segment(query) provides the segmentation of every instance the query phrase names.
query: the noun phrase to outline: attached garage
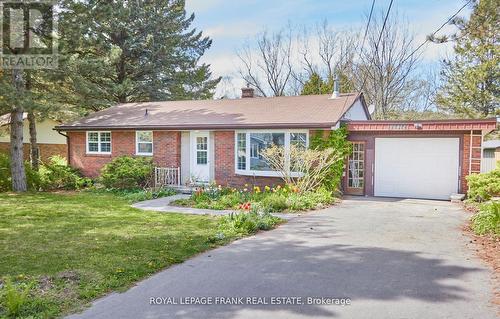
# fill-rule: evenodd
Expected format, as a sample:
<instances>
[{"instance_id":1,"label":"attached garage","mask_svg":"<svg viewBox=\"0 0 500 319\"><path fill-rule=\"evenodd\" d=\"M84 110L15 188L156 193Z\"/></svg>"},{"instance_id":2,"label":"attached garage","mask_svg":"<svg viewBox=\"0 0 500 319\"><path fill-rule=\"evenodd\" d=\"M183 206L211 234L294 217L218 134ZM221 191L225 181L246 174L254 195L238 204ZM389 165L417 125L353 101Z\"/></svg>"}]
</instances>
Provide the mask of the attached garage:
<instances>
[{"instance_id":1,"label":"attached garage","mask_svg":"<svg viewBox=\"0 0 500 319\"><path fill-rule=\"evenodd\" d=\"M375 138L374 196L443 199L449 199L450 194L458 192L459 182L459 138Z\"/></svg>"},{"instance_id":2,"label":"attached garage","mask_svg":"<svg viewBox=\"0 0 500 319\"><path fill-rule=\"evenodd\" d=\"M466 176L473 173L479 173L481 168L482 154L481 146L484 135L490 132L496 128L496 118L485 120L450 120L428 121L352 121L347 123L349 134L348 138L353 144L353 150L347 161L343 189L346 194L357 195L408 198L437 199L448 200L453 193L467 193L467 187Z\"/></svg>"}]
</instances>

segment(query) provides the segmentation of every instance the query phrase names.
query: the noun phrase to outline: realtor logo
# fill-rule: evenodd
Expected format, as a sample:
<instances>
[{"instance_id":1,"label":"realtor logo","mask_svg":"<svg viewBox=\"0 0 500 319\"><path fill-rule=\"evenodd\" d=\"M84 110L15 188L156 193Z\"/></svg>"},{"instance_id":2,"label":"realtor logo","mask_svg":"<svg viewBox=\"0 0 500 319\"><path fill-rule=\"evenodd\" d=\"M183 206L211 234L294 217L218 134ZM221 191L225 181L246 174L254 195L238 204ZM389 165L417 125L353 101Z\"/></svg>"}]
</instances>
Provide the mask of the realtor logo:
<instances>
[{"instance_id":1,"label":"realtor logo","mask_svg":"<svg viewBox=\"0 0 500 319\"><path fill-rule=\"evenodd\" d=\"M0 0L0 68L5 69L49 69L57 67L57 23L55 17L54 0L36 0L12 1Z\"/></svg>"}]
</instances>

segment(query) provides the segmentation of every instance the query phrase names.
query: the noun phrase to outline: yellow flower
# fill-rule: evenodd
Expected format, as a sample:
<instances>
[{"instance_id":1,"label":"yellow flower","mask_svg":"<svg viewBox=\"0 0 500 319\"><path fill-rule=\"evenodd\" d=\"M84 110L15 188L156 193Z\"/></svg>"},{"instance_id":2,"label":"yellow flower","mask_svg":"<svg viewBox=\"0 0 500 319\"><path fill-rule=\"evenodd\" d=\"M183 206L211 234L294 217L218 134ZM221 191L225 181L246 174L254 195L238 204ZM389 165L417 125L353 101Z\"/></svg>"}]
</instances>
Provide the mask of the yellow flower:
<instances>
[{"instance_id":1,"label":"yellow flower","mask_svg":"<svg viewBox=\"0 0 500 319\"><path fill-rule=\"evenodd\" d=\"M248 184L244 184L245 188L248 187Z\"/></svg>"},{"instance_id":2,"label":"yellow flower","mask_svg":"<svg viewBox=\"0 0 500 319\"><path fill-rule=\"evenodd\" d=\"M256 193L260 193L261 191L259 186L255 186L254 188L254 192Z\"/></svg>"},{"instance_id":3,"label":"yellow flower","mask_svg":"<svg viewBox=\"0 0 500 319\"><path fill-rule=\"evenodd\" d=\"M270 187L266 185L265 187L265 191L270 191Z\"/></svg>"}]
</instances>

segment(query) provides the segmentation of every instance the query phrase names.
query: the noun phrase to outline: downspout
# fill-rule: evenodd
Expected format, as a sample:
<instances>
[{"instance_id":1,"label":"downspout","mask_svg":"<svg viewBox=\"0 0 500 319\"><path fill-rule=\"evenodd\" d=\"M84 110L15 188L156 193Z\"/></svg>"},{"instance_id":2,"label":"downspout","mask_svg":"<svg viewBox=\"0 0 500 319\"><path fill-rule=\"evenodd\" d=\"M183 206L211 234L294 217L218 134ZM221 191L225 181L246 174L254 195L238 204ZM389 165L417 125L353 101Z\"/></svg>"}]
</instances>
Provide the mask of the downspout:
<instances>
[{"instance_id":1,"label":"downspout","mask_svg":"<svg viewBox=\"0 0 500 319\"><path fill-rule=\"evenodd\" d=\"M57 133L65 137L66 137L67 145L67 162L69 166L71 162L70 156L71 152L70 154L70 139L68 135L66 134L61 133L61 131L57 130Z\"/></svg>"}]
</instances>

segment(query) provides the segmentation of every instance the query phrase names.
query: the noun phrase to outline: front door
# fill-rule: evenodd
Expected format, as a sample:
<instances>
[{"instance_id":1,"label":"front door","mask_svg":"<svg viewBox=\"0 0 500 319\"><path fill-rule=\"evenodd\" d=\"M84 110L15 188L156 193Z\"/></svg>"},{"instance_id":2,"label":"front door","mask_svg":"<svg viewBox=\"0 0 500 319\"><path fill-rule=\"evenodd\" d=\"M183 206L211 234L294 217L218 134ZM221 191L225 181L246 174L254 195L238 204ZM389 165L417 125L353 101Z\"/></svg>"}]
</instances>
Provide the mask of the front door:
<instances>
[{"instance_id":1,"label":"front door","mask_svg":"<svg viewBox=\"0 0 500 319\"><path fill-rule=\"evenodd\" d=\"M209 168L210 161L209 156L209 132L191 132L191 147L192 145L191 154L191 175L193 179L197 182L208 182L209 180L210 169Z\"/></svg>"},{"instance_id":2,"label":"front door","mask_svg":"<svg viewBox=\"0 0 500 319\"><path fill-rule=\"evenodd\" d=\"M364 190L365 184L364 180L365 174L365 142L352 142L352 151L348 158L347 169L347 184L346 193L353 195L364 195Z\"/></svg>"}]
</instances>

